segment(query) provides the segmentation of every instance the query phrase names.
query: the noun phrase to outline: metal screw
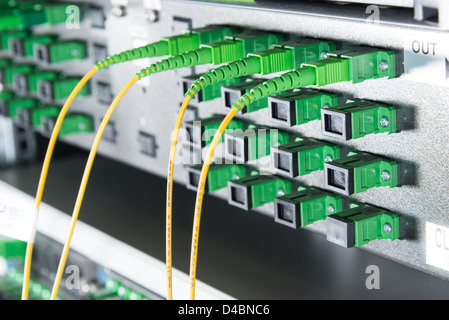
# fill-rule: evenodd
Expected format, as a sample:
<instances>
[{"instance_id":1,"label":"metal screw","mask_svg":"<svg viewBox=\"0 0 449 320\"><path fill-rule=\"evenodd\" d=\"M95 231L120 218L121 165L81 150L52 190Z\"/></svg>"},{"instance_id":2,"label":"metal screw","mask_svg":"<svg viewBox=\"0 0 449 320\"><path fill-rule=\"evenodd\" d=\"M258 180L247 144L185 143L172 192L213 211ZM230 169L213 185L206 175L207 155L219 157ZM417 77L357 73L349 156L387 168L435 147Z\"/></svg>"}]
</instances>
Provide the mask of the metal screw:
<instances>
[{"instance_id":1,"label":"metal screw","mask_svg":"<svg viewBox=\"0 0 449 320\"><path fill-rule=\"evenodd\" d=\"M383 227L383 231L388 234L392 232L392 226L390 224L386 223L385 223Z\"/></svg>"},{"instance_id":2,"label":"metal screw","mask_svg":"<svg viewBox=\"0 0 449 320\"><path fill-rule=\"evenodd\" d=\"M159 19L159 11L152 9L154 10L147 10L145 13L146 18L145 18L148 23L153 23L158 21Z\"/></svg>"},{"instance_id":3,"label":"metal screw","mask_svg":"<svg viewBox=\"0 0 449 320\"><path fill-rule=\"evenodd\" d=\"M235 180L239 180L240 178L240 176L236 174L234 175L233 176L234 181Z\"/></svg>"},{"instance_id":4,"label":"metal screw","mask_svg":"<svg viewBox=\"0 0 449 320\"><path fill-rule=\"evenodd\" d=\"M381 71L385 71L388 70L389 66L387 61L383 60L379 63L379 68Z\"/></svg>"},{"instance_id":5,"label":"metal screw","mask_svg":"<svg viewBox=\"0 0 449 320\"><path fill-rule=\"evenodd\" d=\"M380 125L383 127L387 127L389 124L389 119L386 117L382 117L380 120Z\"/></svg>"},{"instance_id":6,"label":"metal screw","mask_svg":"<svg viewBox=\"0 0 449 320\"><path fill-rule=\"evenodd\" d=\"M331 106L328 104L324 104L322 108L328 108Z\"/></svg>"},{"instance_id":7,"label":"metal screw","mask_svg":"<svg viewBox=\"0 0 449 320\"><path fill-rule=\"evenodd\" d=\"M279 195L277 196L281 196L285 195L285 193L283 189L279 189L277 193Z\"/></svg>"},{"instance_id":8,"label":"metal screw","mask_svg":"<svg viewBox=\"0 0 449 320\"><path fill-rule=\"evenodd\" d=\"M329 155L327 155L324 160L327 164L327 162L332 162L333 160L333 158Z\"/></svg>"},{"instance_id":9,"label":"metal screw","mask_svg":"<svg viewBox=\"0 0 449 320\"><path fill-rule=\"evenodd\" d=\"M387 171L383 171L381 176L384 181L389 181L391 178L391 174Z\"/></svg>"},{"instance_id":10,"label":"metal screw","mask_svg":"<svg viewBox=\"0 0 449 320\"><path fill-rule=\"evenodd\" d=\"M118 5L112 6L111 13L117 17L122 17L126 15L126 7Z\"/></svg>"},{"instance_id":11,"label":"metal screw","mask_svg":"<svg viewBox=\"0 0 449 320\"><path fill-rule=\"evenodd\" d=\"M335 209L334 206L330 205L327 207L327 211L330 215L331 214L335 213Z\"/></svg>"},{"instance_id":12,"label":"metal screw","mask_svg":"<svg viewBox=\"0 0 449 320\"><path fill-rule=\"evenodd\" d=\"M320 55L321 60L322 59L326 59L328 56L328 52L326 51L322 51Z\"/></svg>"}]
</instances>

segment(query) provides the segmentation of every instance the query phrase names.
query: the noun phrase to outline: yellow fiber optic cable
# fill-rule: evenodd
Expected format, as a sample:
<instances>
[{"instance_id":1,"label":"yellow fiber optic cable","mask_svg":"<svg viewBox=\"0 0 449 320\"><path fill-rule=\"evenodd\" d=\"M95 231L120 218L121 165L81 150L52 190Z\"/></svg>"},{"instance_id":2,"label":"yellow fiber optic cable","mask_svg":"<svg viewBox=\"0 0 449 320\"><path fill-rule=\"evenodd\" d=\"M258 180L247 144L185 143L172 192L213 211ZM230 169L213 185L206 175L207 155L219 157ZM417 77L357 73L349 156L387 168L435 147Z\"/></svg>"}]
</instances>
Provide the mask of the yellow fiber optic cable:
<instances>
[{"instance_id":1,"label":"yellow fiber optic cable","mask_svg":"<svg viewBox=\"0 0 449 320\"><path fill-rule=\"evenodd\" d=\"M47 149L38 185L35 202L36 215L39 209L43 194L50 163L59 132L63 121L70 106L77 95L84 86L99 69L96 66L88 72L79 82L73 90L61 110L55 124ZM27 243L24 266L24 274L22 292L22 300L28 300L29 285L33 247L33 243Z\"/></svg>"},{"instance_id":2,"label":"yellow fiber optic cable","mask_svg":"<svg viewBox=\"0 0 449 320\"><path fill-rule=\"evenodd\" d=\"M176 147L178 140L179 132L184 114L191 99L190 97L186 97L182 105L178 114L172 138L169 160L167 183L166 208L166 257L167 279L167 299L172 301L172 208L173 186L173 178L174 164L176 153Z\"/></svg>"},{"instance_id":3,"label":"yellow fiber optic cable","mask_svg":"<svg viewBox=\"0 0 449 320\"><path fill-rule=\"evenodd\" d=\"M198 250L199 232L203 198L208 172L216 146L220 143L222 136L230 122L238 112L238 109L232 108L220 125L209 147L209 149L202 168L199 180L196 201L195 206L192 239L191 247L190 276L190 299L195 300L195 288L196 274Z\"/></svg>"},{"instance_id":4,"label":"yellow fiber optic cable","mask_svg":"<svg viewBox=\"0 0 449 320\"><path fill-rule=\"evenodd\" d=\"M113 112L120 101L127 91L131 88L134 83L138 81L138 77L135 77L125 85L115 98L106 113L102 121L98 130L86 164L76 201L72 216L69 233L64 246L57 272L51 295L50 299L55 301L57 295L64 269L68 254L71 240L81 207L88 181L95 157L101 138Z\"/></svg>"}]
</instances>

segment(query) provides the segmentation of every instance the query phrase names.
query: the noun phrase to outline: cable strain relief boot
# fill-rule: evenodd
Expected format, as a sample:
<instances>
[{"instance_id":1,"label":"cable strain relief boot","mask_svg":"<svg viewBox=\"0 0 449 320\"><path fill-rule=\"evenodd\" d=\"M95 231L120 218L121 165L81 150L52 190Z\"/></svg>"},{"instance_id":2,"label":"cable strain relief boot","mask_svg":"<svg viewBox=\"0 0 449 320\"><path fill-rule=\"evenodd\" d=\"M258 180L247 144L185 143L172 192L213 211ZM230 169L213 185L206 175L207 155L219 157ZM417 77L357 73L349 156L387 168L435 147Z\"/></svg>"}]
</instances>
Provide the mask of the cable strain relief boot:
<instances>
[{"instance_id":1,"label":"cable strain relief boot","mask_svg":"<svg viewBox=\"0 0 449 320\"><path fill-rule=\"evenodd\" d=\"M219 82L230 79L235 78L256 74L260 72L260 62L258 58L254 57L249 57L242 59L238 60L217 68L205 74L195 81L185 95L192 98L200 91L206 87Z\"/></svg>"},{"instance_id":2,"label":"cable strain relief boot","mask_svg":"<svg viewBox=\"0 0 449 320\"><path fill-rule=\"evenodd\" d=\"M147 58L168 55L169 51L167 42L163 41L160 41L153 43L137 48L125 51L121 53L108 57L104 60L100 61L96 64L97 68L100 70L111 65L124 62L131 61L143 58Z\"/></svg>"},{"instance_id":3,"label":"cable strain relief boot","mask_svg":"<svg viewBox=\"0 0 449 320\"><path fill-rule=\"evenodd\" d=\"M211 62L212 56L210 49L206 48L201 48L196 50L190 51L183 54L171 57L155 63L150 66L150 67L142 69L139 73L136 74L137 78L140 79L149 75L165 71L177 69L179 68L195 66L196 65L207 64Z\"/></svg>"}]
</instances>

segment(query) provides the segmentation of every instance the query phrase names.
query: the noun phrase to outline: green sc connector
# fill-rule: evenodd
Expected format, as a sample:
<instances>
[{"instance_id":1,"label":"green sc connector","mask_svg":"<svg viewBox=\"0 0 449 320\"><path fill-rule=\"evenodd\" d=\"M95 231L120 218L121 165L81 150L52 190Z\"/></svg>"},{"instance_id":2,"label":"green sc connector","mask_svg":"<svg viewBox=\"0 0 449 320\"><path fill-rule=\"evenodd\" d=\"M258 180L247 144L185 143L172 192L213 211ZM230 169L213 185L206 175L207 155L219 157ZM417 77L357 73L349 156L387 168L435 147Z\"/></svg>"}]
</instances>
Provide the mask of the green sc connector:
<instances>
[{"instance_id":1,"label":"green sc connector","mask_svg":"<svg viewBox=\"0 0 449 320\"><path fill-rule=\"evenodd\" d=\"M225 108L231 108L234 102L238 100L243 95L251 90L255 86L264 82L266 80L264 79L247 78L242 82L222 87L221 89L222 93L221 94ZM253 103L249 104L248 107L242 110L242 114L249 112L254 112L268 107L268 98L258 100Z\"/></svg>"},{"instance_id":2,"label":"green sc connector","mask_svg":"<svg viewBox=\"0 0 449 320\"><path fill-rule=\"evenodd\" d=\"M8 31L10 32L5 32L0 34L0 49L4 51L9 51L11 42L10 40L17 39L23 39L30 36L30 33L27 31Z\"/></svg>"},{"instance_id":3,"label":"green sc connector","mask_svg":"<svg viewBox=\"0 0 449 320\"><path fill-rule=\"evenodd\" d=\"M60 73L52 71L34 71L36 72L25 74L19 74L15 75L14 80L14 89L17 93L22 95L31 94L37 94L38 90L38 82L44 80L49 80L49 81L57 79L61 76Z\"/></svg>"},{"instance_id":4,"label":"green sc connector","mask_svg":"<svg viewBox=\"0 0 449 320\"><path fill-rule=\"evenodd\" d=\"M83 133L88 133L93 131L93 122L92 117L84 114L71 114L66 117L61 126L59 134L59 137L63 137L70 134ZM53 131L56 121L56 117L41 117L42 124L42 128L43 132L47 135L51 135Z\"/></svg>"},{"instance_id":5,"label":"green sc connector","mask_svg":"<svg viewBox=\"0 0 449 320\"><path fill-rule=\"evenodd\" d=\"M367 153L357 153L343 158L333 160L324 164L325 176L325 188L331 191L341 194L350 195L366 191L371 188L380 187L387 187L389 188L398 186L398 164L393 160Z\"/></svg>"},{"instance_id":6,"label":"green sc connector","mask_svg":"<svg viewBox=\"0 0 449 320\"><path fill-rule=\"evenodd\" d=\"M240 78L231 78L233 79L228 79L212 85L207 87L202 90L196 95L194 97L191 102L201 103L200 102L212 100L221 96L221 87L231 85L240 82ZM192 74L182 78L182 88L184 94L191 86L202 74Z\"/></svg>"},{"instance_id":7,"label":"green sc connector","mask_svg":"<svg viewBox=\"0 0 449 320\"><path fill-rule=\"evenodd\" d=\"M16 97L15 93L10 91L4 91L0 92L0 115L3 116L7 116L9 107L8 106L9 102L15 99Z\"/></svg>"},{"instance_id":8,"label":"green sc connector","mask_svg":"<svg viewBox=\"0 0 449 320\"><path fill-rule=\"evenodd\" d=\"M301 67L310 67L314 69L316 74L315 85L321 86L338 82L345 81L355 83L359 83L369 79L388 78L392 78L396 76L396 54L392 51L369 47L350 47L345 49L329 53L328 58L318 61L303 63Z\"/></svg>"},{"instance_id":9,"label":"green sc connector","mask_svg":"<svg viewBox=\"0 0 449 320\"><path fill-rule=\"evenodd\" d=\"M334 194L317 188L309 187L305 187L298 191L290 193L274 199L274 204L275 214L274 216L275 222L288 226L295 229L309 225L317 221L324 220L330 215L342 210L342 198L339 196Z\"/></svg>"},{"instance_id":10,"label":"green sc connector","mask_svg":"<svg viewBox=\"0 0 449 320\"><path fill-rule=\"evenodd\" d=\"M289 142L289 133L276 129L263 126L255 126L253 125L248 127L248 129L244 131L236 131L229 133L225 133L224 144L224 150L225 158L235 161L238 163L244 163L261 158L262 157L270 155L270 148L274 146L285 144Z\"/></svg>"},{"instance_id":11,"label":"green sc connector","mask_svg":"<svg viewBox=\"0 0 449 320\"><path fill-rule=\"evenodd\" d=\"M13 41L12 46L10 46L10 50L13 50L12 54L19 56L32 57L34 54L34 44L49 44L54 42L58 39L54 36L34 36L21 39L14 39L10 41Z\"/></svg>"},{"instance_id":12,"label":"green sc connector","mask_svg":"<svg viewBox=\"0 0 449 320\"><path fill-rule=\"evenodd\" d=\"M334 243L347 248L354 247L360 247L374 240L386 239L391 241L399 238L400 234L399 229L399 216L396 214L381 208L365 204L358 204L358 206L329 216L327 219L327 240Z\"/></svg>"},{"instance_id":13,"label":"green sc connector","mask_svg":"<svg viewBox=\"0 0 449 320\"><path fill-rule=\"evenodd\" d=\"M335 44L330 41L323 41L305 38L300 38L293 40L273 44L273 48L260 52L249 53L247 57L254 57L259 59L260 70L259 70L258 74L263 75L295 69L300 67L302 63L318 60L326 57L328 52L335 50Z\"/></svg>"},{"instance_id":14,"label":"green sc connector","mask_svg":"<svg viewBox=\"0 0 449 320\"><path fill-rule=\"evenodd\" d=\"M67 98L70 94L75 86L77 85L81 78L73 77L75 78L67 78L48 80L42 80L38 81L38 97L44 101L49 102L55 101ZM90 94L90 86L84 86L81 90L78 95L80 97L84 97Z\"/></svg>"},{"instance_id":15,"label":"green sc connector","mask_svg":"<svg viewBox=\"0 0 449 320\"><path fill-rule=\"evenodd\" d=\"M357 139L369 134L380 133L392 133L396 132L396 108L392 106L376 102L354 99L356 100L350 100L345 104L322 109L321 114L322 134L343 140Z\"/></svg>"},{"instance_id":16,"label":"green sc connector","mask_svg":"<svg viewBox=\"0 0 449 320\"><path fill-rule=\"evenodd\" d=\"M205 189L204 189L206 193L211 193L217 190L227 187L228 181L237 180L247 176L248 175L248 171L247 167L243 165L231 164L212 164L209 169L208 174L206 181ZM194 165L196 166L187 167L187 181L186 186L188 189L196 191L198 187L200 175L201 173L202 165Z\"/></svg>"},{"instance_id":17,"label":"green sc connector","mask_svg":"<svg viewBox=\"0 0 449 320\"><path fill-rule=\"evenodd\" d=\"M61 63L59 62L69 61L82 60L87 57L86 43L82 41L70 40L66 41L49 43L50 44L41 43L37 43L33 45L33 55L35 60L40 63L48 64Z\"/></svg>"},{"instance_id":18,"label":"green sc connector","mask_svg":"<svg viewBox=\"0 0 449 320\"><path fill-rule=\"evenodd\" d=\"M303 88L301 89L294 89L293 91L278 95L268 97L269 117L272 122L289 126L301 125L314 120L321 120L321 109L334 106L338 104L338 97L334 94L316 90Z\"/></svg>"},{"instance_id":19,"label":"green sc connector","mask_svg":"<svg viewBox=\"0 0 449 320\"><path fill-rule=\"evenodd\" d=\"M253 209L274 201L274 198L284 194L291 193L292 187L291 181L274 175L259 175L255 176L248 176L238 180L228 181L228 204L247 210Z\"/></svg>"},{"instance_id":20,"label":"green sc connector","mask_svg":"<svg viewBox=\"0 0 449 320\"><path fill-rule=\"evenodd\" d=\"M27 246L26 242L10 238L4 236L0 236L0 256L6 259L17 258L21 260L25 259L26 244Z\"/></svg>"},{"instance_id":21,"label":"green sc connector","mask_svg":"<svg viewBox=\"0 0 449 320\"><path fill-rule=\"evenodd\" d=\"M35 70L35 66L28 64L15 64L17 65L12 65L3 69L4 70L3 75L3 80L2 84L7 86L12 87L14 83L14 78L16 74L30 73L34 71Z\"/></svg>"},{"instance_id":22,"label":"green sc connector","mask_svg":"<svg viewBox=\"0 0 449 320\"><path fill-rule=\"evenodd\" d=\"M0 30L19 29L26 29L38 25L44 24L53 25L67 21L68 15L66 12L67 8L70 4L62 4L50 5L44 2L41 3L32 1L28 3L20 3L17 7L7 11L5 15L0 16Z\"/></svg>"},{"instance_id":23,"label":"green sc connector","mask_svg":"<svg viewBox=\"0 0 449 320\"><path fill-rule=\"evenodd\" d=\"M203 148L211 143L220 125L224 118L224 115L211 115L210 117L187 122L184 125L188 135L188 140L189 144L195 147L199 148ZM245 124L242 120L236 119L232 119L228 126L226 130L228 132L235 130L244 131ZM222 142L224 138L222 135Z\"/></svg>"},{"instance_id":24,"label":"green sc connector","mask_svg":"<svg viewBox=\"0 0 449 320\"><path fill-rule=\"evenodd\" d=\"M237 33L238 29L234 27L228 27L217 25L211 25L203 27L189 30L185 30L182 35L178 35L174 36L161 38L160 41L168 46L167 54L171 56L182 54L182 53L198 49L201 44L214 43L212 42L222 41L226 36Z\"/></svg>"},{"instance_id":25,"label":"green sc connector","mask_svg":"<svg viewBox=\"0 0 449 320\"><path fill-rule=\"evenodd\" d=\"M308 174L312 172L324 169L324 164L340 157L340 147L331 143L307 138L299 138L294 142L271 148L271 162L273 166L274 173L291 178Z\"/></svg>"},{"instance_id":26,"label":"green sc connector","mask_svg":"<svg viewBox=\"0 0 449 320\"><path fill-rule=\"evenodd\" d=\"M26 127L31 127L35 129L40 129L42 125L42 119L48 117L56 117L60 114L61 107L57 106L37 106L39 107L28 109L22 109L24 108L18 110L18 119L19 123Z\"/></svg>"},{"instance_id":27,"label":"green sc connector","mask_svg":"<svg viewBox=\"0 0 449 320\"><path fill-rule=\"evenodd\" d=\"M5 112L4 116L8 116L14 120L16 120L18 116L18 110L23 109L28 109L37 107L39 105L39 101L35 99L29 98L18 98L20 99L15 99L8 102L7 108Z\"/></svg>"}]
</instances>

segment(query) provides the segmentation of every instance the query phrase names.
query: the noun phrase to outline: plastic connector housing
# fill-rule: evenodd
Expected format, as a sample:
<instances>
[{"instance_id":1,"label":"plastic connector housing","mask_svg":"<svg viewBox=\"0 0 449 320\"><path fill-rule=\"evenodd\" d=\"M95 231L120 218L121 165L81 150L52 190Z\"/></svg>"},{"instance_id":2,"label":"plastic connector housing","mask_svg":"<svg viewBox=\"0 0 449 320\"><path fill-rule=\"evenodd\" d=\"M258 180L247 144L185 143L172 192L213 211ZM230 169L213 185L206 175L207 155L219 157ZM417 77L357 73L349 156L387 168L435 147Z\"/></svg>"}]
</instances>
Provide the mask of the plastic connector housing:
<instances>
[{"instance_id":1,"label":"plastic connector housing","mask_svg":"<svg viewBox=\"0 0 449 320\"><path fill-rule=\"evenodd\" d=\"M18 93L22 95L31 94L37 94L38 88L38 82L42 80L49 80L49 81L57 79L62 75L58 72L50 71L37 71L32 73L26 74L19 74L15 75L14 80L14 90Z\"/></svg>"},{"instance_id":2,"label":"plastic connector housing","mask_svg":"<svg viewBox=\"0 0 449 320\"><path fill-rule=\"evenodd\" d=\"M226 39L235 41L243 43L243 51L240 59L241 59L247 56L251 53L267 50L273 45L280 42L284 41L284 36L280 34L269 33L260 31L248 31L248 32L227 36Z\"/></svg>"},{"instance_id":3,"label":"plastic connector housing","mask_svg":"<svg viewBox=\"0 0 449 320\"><path fill-rule=\"evenodd\" d=\"M218 129L224 118L224 115L211 115L210 117L202 119L186 122L184 126L187 132L188 136L188 143L192 146L198 148L203 148L211 143ZM237 119L234 119L230 121L225 132L231 132L234 130L238 130L243 131L245 127L245 123L241 120ZM223 142L223 135L222 140Z\"/></svg>"},{"instance_id":4,"label":"plastic connector housing","mask_svg":"<svg viewBox=\"0 0 449 320\"><path fill-rule=\"evenodd\" d=\"M62 78L64 79L42 80L38 81L38 98L44 101L49 102L67 98L70 94L75 86L77 85L81 78ZM90 86L84 86L80 91L78 95L80 97L84 97L90 94Z\"/></svg>"},{"instance_id":5,"label":"plastic connector housing","mask_svg":"<svg viewBox=\"0 0 449 320\"><path fill-rule=\"evenodd\" d=\"M221 89L222 93L221 94L223 102L225 108L231 108L234 103L241 98L241 96L250 91L254 87L264 82L264 79L258 79L248 78L243 81L239 83L222 87ZM242 110L242 114L249 112L257 111L268 107L268 98L258 100L253 103L249 104L246 108Z\"/></svg>"},{"instance_id":6,"label":"plastic connector housing","mask_svg":"<svg viewBox=\"0 0 449 320\"><path fill-rule=\"evenodd\" d=\"M393 51L370 47L350 47L345 49L329 53L328 58L318 61L303 63L301 67L311 67L315 69L316 77L315 86L321 86L343 81L348 81L352 83L359 83L369 79L388 78L394 78L396 75L396 56Z\"/></svg>"},{"instance_id":7,"label":"plastic connector housing","mask_svg":"<svg viewBox=\"0 0 449 320\"><path fill-rule=\"evenodd\" d=\"M372 241L381 239L392 240L398 239L400 236L399 226L400 222L399 216L396 214L381 208L365 204L357 204L357 207L342 211L338 213L331 215L327 218L327 240L343 247L349 248L352 247L359 247L367 244Z\"/></svg>"},{"instance_id":8,"label":"plastic connector housing","mask_svg":"<svg viewBox=\"0 0 449 320\"><path fill-rule=\"evenodd\" d=\"M334 94L311 89L303 89L294 89L293 91L278 95L268 97L268 103L270 120L274 123L285 125L290 127L307 123L308 122L321 119L321 110L322 108L334 106L338 104L338 97Z\"/></svg>"},{"instance_id":9,"label":"plastic connector housing","mask_svg":"<svg viewBox=\"0 0 449 320\"><path fill-rule=\"evenodd\" d=\"M4 91L0 92L0 115L4 116L8 116L8 103L16 98L16 94L14 92L8 91Z\"/></svg>"},{"instance_id":10,"label":"plastic connector housing","mask_svg":"<svg viewBox=\"0 0 449 320\"><path fill-rule=\"evenodd\" d=\"M235 131L231 133L225 133L224 138L224 154L225 158L236 162L237 163L247 163L245 162L256 160L262 157L270 155L270 148L274 146L285 144L289 142L289 133L276 129L263 126L250 126L246 131Z\"/></svg>"},{"instance_id":11,"label":"plastic connector housing","mask_svg":"<svg viewBox=\"0 0 449 320\"><path fill-rule=\"evenodd\" d=\"M324 163L327 161L331 161L340 157L340 147L331 143L307 138L302 138L294 142L271 148L271 161L273 168L273 173L292 178L309 174L312 172L324 169Z\"/></svg>"},{"instance_id":12,"label":"plastic connector housing","mask_svg":"<svg viewBox=\"0 0 449 320\"><path fill-rule=\"evenodd\" d=\"M33 45L33 55L35 60L40 63L47 64L51 64L58 63L66 61L71 61L82 60L87 57L87 51L85 42L81 41L73 40L68 41L56 42L48 44L41 43L37 43Z\"/></svg>"},{"instance_id":13,"label":"plastic connector housing","mask_svg":"<svg viewBox=\"0 0 449 320\"><path fill-rule=\"evenodd\" d=\"M4 51L6 51L10 50L10 41L11 39L15 39L17 38L22 39L30 36L30 33L27 31L23 31L17 30L19 31L11 31L3 33L0 34L0 49Z\"/></svg>"},{"instance_id":14,"label":"plastic connector housing","mask_svg":"<svg viewBox=\"0 0 449 320\"><path fill-rule=\"evenodd\" d=\"M333 160L324 164L325 178L324 184L326 189L344 195L350 195L366 191L371 188L380 187L387 187L389 188L398 186L398 165L395 161L376 155L365 153L356 153L343 158Z\"/></svg>"},{"instance_id":15,"label":"plastic connector housing","mask_svg":"<svg viewBox=\"0 0 449 320\"><path fill-rule=\"evenodd\" d=\"M247 210L253 209L274 201L274 198L284 194L291 193L292 187L291 181L274 175L259 175L255 176L248 176L238 180L228 181L228 204Z\"/></svg>"},{"instance_id":16,"label":"plastic connector housing","mask_svg":"<svg viewBox=\"0 0 449 320\"><path fill-rule=\"evenodd\" d=\"M247 167L243 165L231 164L212 164L209 169L205 187L205 192L210 193L221 189L227 187L228 181L237 180L247 176L248 172ZM186 187L191 190L197 191L199 180L201 173L202 165L196 165L191 167L187 167L187 180Z\"/></svg>"},{"instance_id":17,"label":"plastic connector housing","mask_svg":"<svg viewBox=\"0 0 449 320\"><path fill-rule=\"evenodd\" d=\"M307 38L300 38L272 45L275 48L279 48L291 50L292 54L292 69L296 69L300 68L302 63L319 60L327 57L327 53L335 51L336 47L334 42L330 41L324 41L315 39Z\"/></svg>"},{"instance_id":18,"label":"plastic connector housing","mask_svg":"<svg viewBox=\"0 0 449 320\"><path fill-rule=\"evenodd\" d=\"M363 100L350 100L345 104L326 108L321 110L322 128L322 134L343 140L357 139L369 134L382 133L393 133L397 131L396 116L396 108L390 105L381 103Z\"/></svg>"},{"instance_id":19,"label":"plastic connector housing","mask_svg":"<svg viewBox=\"0 0 449 320\"><path fill-rule=\"evenodd\" d=\"M72 134L79 134L88 133L93 131L93 120L91 116L83 114L71 114L66 116L60 128L59 137L63 137ZM56 117L41 117L42 125L42 130L45 134L49 136L53 131L56 121Z\"/></svg>"},{"instance_id":20,"label":"plastic connector housing","mask_svg":"<svg viewBox=\"0 0 449 320\"><path fill-rule=\"evenodd\" d=\"M39 107L27 109L22 109L24 108L18 110L18 122L22 125L26 127L31 127L35 129L40 129L42 126L42 119L48 117L56 117L60 114L61 107L57 106L39 106Z\"/></svg>"},{"instance_id":21,"label":"plastic connector housing","mask_svg":"<svg viewBox=\"0 0 449 320\"><path fill-rule=\"evenodd\" d=\"M317 221L324 220L326 219L328 215L333 214L342 210L342 198L339 196L334 194L317 188L309 187L305 187L300 190L274 199L274 207L275 211L274 218L275 222L288 226L295 229L309 225Z\"/></svg>"}]
</instances>

